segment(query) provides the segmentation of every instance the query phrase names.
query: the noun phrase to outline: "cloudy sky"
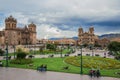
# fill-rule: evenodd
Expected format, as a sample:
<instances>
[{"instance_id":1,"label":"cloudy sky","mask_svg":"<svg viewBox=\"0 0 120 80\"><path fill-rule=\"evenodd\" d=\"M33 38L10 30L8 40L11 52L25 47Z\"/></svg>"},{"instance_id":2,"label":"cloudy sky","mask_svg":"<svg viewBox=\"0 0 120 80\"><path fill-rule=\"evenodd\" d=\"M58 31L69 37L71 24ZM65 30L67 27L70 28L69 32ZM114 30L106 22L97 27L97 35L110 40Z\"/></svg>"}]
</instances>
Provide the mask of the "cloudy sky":
<instances>
[{"instance_id":1,"label":"cloudy sky","mask_svg":"<svg viewBox=\"0 0 120 80\"><path fill-rule=\"evenodd\" d=\"M23 26L30 24L28 23L34 22L37 26L37 38L39 39L43 38L60 37L70 37L77 36L78 34L78 28L81 27L85 30L83 31L88 31L88 29L90 26L94 26L95 30L95 34L99 35L109 33L119 33L120 31L120 0L0 0L0 29L1 31L4 27L4 22L5 18L11 15L15 18L16 18L18 22L17 26L20 27L25 27Z\"/></svg>"}]
</instances>

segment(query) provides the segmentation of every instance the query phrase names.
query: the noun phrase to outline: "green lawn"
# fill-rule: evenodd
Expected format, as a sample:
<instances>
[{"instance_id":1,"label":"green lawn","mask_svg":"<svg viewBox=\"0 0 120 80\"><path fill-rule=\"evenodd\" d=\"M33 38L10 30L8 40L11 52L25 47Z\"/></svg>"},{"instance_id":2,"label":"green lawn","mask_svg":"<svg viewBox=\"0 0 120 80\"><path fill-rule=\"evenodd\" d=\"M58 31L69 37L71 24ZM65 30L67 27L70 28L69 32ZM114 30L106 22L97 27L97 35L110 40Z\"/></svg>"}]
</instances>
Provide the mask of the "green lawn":
<instances>
[{"instance_id":1,"label":"green lawn","mask_svg":"<svg viewBox=\"0 0 120 80\"><path fill-rule=\"evenodd\" d=\"M33 64L32 62L33 66L29 66L28 64L22 65L10 64L9 62L9 67L24 68L32 69L36 69L38 65L39 66L42 64L47 64L48 70L51 71L63 72L72 73L80 74L80 67L78 67L65 63L64 60L66 58L35 58L31 60L33 60ZM103 70L100 70L102 76L118 77L120 78L120 76L117 74L114 73L119 72L120 72L120 69L111 69L107 70L106 68L106 70L102 69ZM90 69L91 68L83 68L83 74L88 74L88 73ZM69 66L69 69L67 70L65 70L62 68L66 66ZM5 61L4 62L5 64Z\"/></svg>"}]
</instances>

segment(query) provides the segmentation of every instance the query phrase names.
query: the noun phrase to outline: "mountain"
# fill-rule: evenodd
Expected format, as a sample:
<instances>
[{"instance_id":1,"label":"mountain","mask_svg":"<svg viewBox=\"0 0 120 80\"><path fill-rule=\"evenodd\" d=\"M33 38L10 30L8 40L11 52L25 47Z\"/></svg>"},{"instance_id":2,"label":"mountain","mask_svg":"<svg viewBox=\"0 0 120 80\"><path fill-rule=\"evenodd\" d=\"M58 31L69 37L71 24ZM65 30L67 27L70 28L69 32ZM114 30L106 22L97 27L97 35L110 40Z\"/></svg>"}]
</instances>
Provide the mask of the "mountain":
<instances>
[{"instance_id":1,"label":"mountain","mask_svg":"<svg viewBox=\"0 0 120 80\"><path fill-rule=\"evenodd\" d=\"M49 38L49 40L59 40L64 38ZM66 38L68 39L72 39L77 40L79 38L77 37L73 37L71 38Z\"/></svg>"},{"instance_id":2,"label":"mountain","mask_svg":"<svg viewBox=\"0 0 120 80\"><path fill-rule=\"evenodd\" d=\"M115 38L120 38L120 33L116 33L114 34L104 34L100 36L98 36L100 40L101 39L106 38L110 39Z\"/></svg>"},{"instance_id":3,"label":"mountain","mask_svg":"<svg viewBox=\"0 0 120 80\"><path fill-rule=\"evenodd\" d=\"M58 40L63 38L49 38L49 40Z\"/></svg>"},{"instance_id":4,"label":"mountain","mask_svg":"<svg viewBox=\"0 0 120 80\"><path fill-rule=\"evenodd\" d=\"M112 33L110 34L104 34L97 37L100 39L107 38L111 40L115 40L113 39L118 40L120 39L120 33L113 33L115 34ZM63 38L51 38L48 40L58 40ZM72 39L77 40L78 38L79 37L76 36L72 37Z\"/></svg>"},{"instance_id":5,"label":"mountain","mask_svg":"<svg viewBox=\"0 0 120 80\"><path fill-rule=\"evenodd\" d=\"M78 37L71 37L73 38L71 39L78 40Z\"/></svg>"}]
</instances>

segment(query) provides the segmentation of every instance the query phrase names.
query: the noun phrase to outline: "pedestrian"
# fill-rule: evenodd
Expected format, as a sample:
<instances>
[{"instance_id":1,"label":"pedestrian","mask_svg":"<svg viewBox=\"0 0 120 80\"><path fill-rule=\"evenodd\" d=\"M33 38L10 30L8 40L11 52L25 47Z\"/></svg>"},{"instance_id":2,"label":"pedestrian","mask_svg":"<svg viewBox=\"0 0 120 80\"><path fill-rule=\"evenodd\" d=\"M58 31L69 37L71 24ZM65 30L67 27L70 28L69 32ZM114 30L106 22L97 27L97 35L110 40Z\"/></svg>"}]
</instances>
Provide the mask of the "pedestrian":
<instances>
[{"instance_id":1,"label":"pedestrian","mask_svg":"<svg viewBox=\"0 0 120 80\"><path fill-rule=\"evenodd\" d=\"M43 63L40 67L40 70L42 73L43 69L43 65L44 67Z\"/></svg>"},{"instance_id":2,"label":"pedestrian","mask_svg":"<svg viewBox=\"0 0 120 80\"><path fill-rule=\"evenodd\" d=\"M41 71L41 66L38 66L37 69L37 71Z\"/></svg>"},{"instance_id":3,"label":"pedestrian","mask_svg":"<svg viewBox=\"0 0 120 80\"><path fill-rule=\"evenodd\" d=\"M93 76L96 77L96 70L93 70Z\"/></svg>"},{"instance_id":4,"label":"pedestrian","mask_svg":"<svg viewBox=\"0 0 120 80\"><path fill-rule=\"evenodd\" d=\"M47 65L43 65L43 71L47 71Z\"/></svg>"},{"instance_id":5,"label":"pedestrian","mask_svg":"<svg viewBox=\"0 0 120 80\"><path fill-rule=\"evenodd\" d=\"M93 70L90 70L89 73L89 74L92 78L93 74Z\"/></svg>"},{"instance_id":6,"label":"pedestrian","mask_svg":"<svg viewBox=\"0 0 120 80\"><path fill-rule=\"evenodd\" d=\"M98 69L96 72L96 76L99 77L100 77L100 71Z\"/></svg>"},{"instance_id":7,"label":"pedestrian","mask_svg":"<svg viewBox=\"0 0 120 80\"><path fill-rule=\"evenodd\" d=\"M0 67L3 67L3 63L4 62L0 61Z\"/></svg>"},{"instance_id":8,"label":"pedestrian","mask_svg":"<svg viewBox=\"0 0 120 80\"><path fill-rule=\"evenodd\" d=\"M106 53L104 53L104 58L106 58Z\"/></svg>"}]
</instances>

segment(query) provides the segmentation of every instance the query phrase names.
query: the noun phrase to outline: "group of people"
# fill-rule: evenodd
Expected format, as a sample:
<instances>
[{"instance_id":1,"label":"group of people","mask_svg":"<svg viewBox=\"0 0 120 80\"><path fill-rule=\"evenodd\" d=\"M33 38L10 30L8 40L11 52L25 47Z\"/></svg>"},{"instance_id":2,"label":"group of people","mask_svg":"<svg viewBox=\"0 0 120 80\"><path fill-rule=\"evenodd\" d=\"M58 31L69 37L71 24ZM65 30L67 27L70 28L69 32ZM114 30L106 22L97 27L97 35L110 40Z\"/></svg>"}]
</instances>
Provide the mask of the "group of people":
<instances>
[{"instance_id":1,"label":"group of people","mask_svg":"<svg viewBox=\"0 0 120 80\"><path fill-rule=\"evenodd\" d=\"M47 71L47 65L42 64L42 65L37 67L37 71L42 71L40 72L44 71Z\"/></svg>"},{"instance_id":2,"label":"group of people","mask_svg":"<svg viewBox=\"0 0 120 80\"><path fill-rule=\"evenodd\" d=\"M96 77L100 77L100 71L98 70L90 70L89 73L90 76L92 77L92 76Z\"/></svg>"},{"instance_id":3,"label":"group of people","mask_svg":"<svg viewBox=\"0 0 120 80\"><path fill-rule=\"evenodd\" d=\"M3 63L4 62L0 61L0 67L3 67Z\"/></svg>"}]
</instances>

